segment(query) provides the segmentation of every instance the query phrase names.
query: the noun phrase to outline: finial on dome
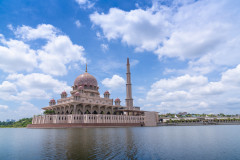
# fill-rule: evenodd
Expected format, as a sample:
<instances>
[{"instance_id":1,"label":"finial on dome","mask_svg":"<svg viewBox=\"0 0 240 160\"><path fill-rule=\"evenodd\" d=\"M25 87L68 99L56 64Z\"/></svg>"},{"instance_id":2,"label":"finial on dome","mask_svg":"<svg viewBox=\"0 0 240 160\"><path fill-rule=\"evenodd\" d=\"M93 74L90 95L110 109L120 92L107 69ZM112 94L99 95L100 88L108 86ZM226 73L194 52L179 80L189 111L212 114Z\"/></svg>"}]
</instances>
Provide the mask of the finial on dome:
<instances>
[{"instance_id":1,"label":"finial on dome","mask_svg":"<svg viewBox=\"0 0 240 160\"><path fill-rule=\"evenodd\" d=\"M87 72L87 62L86 64L86 68L85 72Z\"/></svg>"}]
</instances>

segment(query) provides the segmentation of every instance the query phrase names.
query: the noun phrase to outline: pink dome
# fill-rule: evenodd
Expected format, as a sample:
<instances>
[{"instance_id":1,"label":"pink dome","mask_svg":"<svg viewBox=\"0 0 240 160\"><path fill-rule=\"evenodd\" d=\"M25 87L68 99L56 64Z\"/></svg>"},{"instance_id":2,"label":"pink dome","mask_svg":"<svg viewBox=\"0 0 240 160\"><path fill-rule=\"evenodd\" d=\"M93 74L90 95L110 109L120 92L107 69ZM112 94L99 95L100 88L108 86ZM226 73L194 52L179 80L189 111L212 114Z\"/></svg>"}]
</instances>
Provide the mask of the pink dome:
<instances>
[{"instance_id":1,"label":"pink dome","mask_svg":"<svg viewBox=\"0 0 240 160\"><path fill-rule=\"evenodd\" d=\"M80 75L75 79L74 84L76 86L85 86L83 85L91 86L89 85L97 87L98 85L96 78L90 74L86 72L85 73Z\"/></svg>"},{"instance_id":2,"label":"pink dome","mask_svg":"<svg viewBox=\"0 0 240 160\"><path fill-rule=\"evenodd\" d=\"M117 98L115 99L115 103L116 101L119 102L121 101L119 100L121 99Z\"/></svg>"},{"instance_id":3,"label":"pink dome","mask_svg":"<svg viewBox=\"0 0 240 160\"><path fill-rule=\"evenodd\" d=\"M109 91L105 91L104 94L110 94Z\"/></svg>"},{"instance_id":4,"label":"pink dome","mask_svg":"<svg viewBox=\"0 0 240 160\"><path fill-rule=\"evenodd\" d=\"M73 95L78 96L80 96L80 94L81 93L77 92Z\"/></svg>"},{"instance_id":5,"label":"pink dome","mask_svg":"<svg viewBox=\"0 0 240 160\"><path fill-rule=\"evenodd\" d=\"M53 99L51 99L50 102L55 102L55 100Z\"/></svg>"},{"instance_id":6,"label":"pink dome","mask_svg":"<svg viewBox=\"0 0 240 160\"><path fill-rule=\"evenodd\" d=\"M66 91L63 91L62 94L67 94Z\"/></svg>"}]
</instances>

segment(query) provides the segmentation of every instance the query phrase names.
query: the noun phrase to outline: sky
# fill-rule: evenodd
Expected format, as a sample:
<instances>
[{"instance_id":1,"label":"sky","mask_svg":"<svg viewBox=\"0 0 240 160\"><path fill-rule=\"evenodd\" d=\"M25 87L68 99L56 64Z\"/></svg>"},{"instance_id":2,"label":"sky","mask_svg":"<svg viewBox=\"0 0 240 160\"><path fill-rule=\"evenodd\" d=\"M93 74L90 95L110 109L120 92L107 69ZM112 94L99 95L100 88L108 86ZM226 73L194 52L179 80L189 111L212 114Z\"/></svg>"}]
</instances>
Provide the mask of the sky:
<instances>
[{"instance_id":1,"label":"sky","mask_svg":"<svg viewBox=\"0 0 240 160\"><path fill-rule=\"evenodd\" d=\"M76 77L84 72L86 63L88 64L88 72L97 79L101 96L107 90L111 93L110 97L114 99L120 97L122 105L125 105L126 61L128 56L130 58L134 106L140 106L142 110L157 111L162 114L182 112L216 114L214 113L240 114L240 1L232 0L155 0L151 1L147 0L52 0L44 1L22 0L1 0L0 5L0 120L15 119L37 115L42 113L42 107L48 106L50 98L59 99L61 92L65 90L69 93Z\"/></svg>"}]
</instances>

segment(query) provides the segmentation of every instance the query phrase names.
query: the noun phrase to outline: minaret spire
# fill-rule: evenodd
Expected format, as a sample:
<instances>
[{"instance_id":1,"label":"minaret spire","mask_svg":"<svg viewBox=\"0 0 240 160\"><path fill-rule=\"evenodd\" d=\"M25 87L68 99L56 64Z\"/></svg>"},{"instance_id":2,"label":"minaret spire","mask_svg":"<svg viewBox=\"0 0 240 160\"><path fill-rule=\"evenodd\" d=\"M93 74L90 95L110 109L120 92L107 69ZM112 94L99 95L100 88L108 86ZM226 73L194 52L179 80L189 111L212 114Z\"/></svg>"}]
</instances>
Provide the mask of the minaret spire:
<instances>
[{"instance_id":1,"label":"minaret spire","mask_svg":"<svg viewBox=\"0 0 240 160\"><path fill-rule=\"evenodd\" d=\"M133 104L132 93L131 78L130 67L129 58L127 58L127 70L126 77L127 75L126 90L126 97L125 101L127 109L133 109Z\"/></svg>"},{"instance_id":2,"label":"minaret spire","mask_svg":"<svg viewBox=\"0 0 240 160\"><path fill-rule=\"evenodd\" d=\"M87 62L86 64L86 68L85 72L87 72Z\"/></svg>"}]
</instances>

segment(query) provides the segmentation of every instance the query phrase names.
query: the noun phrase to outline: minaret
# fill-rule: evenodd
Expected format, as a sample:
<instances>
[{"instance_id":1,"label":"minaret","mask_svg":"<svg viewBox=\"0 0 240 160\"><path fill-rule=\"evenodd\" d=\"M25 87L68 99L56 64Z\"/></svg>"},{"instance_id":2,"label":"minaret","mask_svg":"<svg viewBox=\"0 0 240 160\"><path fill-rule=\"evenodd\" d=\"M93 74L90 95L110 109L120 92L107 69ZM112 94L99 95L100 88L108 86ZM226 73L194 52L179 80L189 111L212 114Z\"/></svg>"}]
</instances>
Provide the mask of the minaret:
<instances>
[{"instance_id":1,"label":"minaret","mask_svg":"<svg viewBox=\"0 0 240 160\"><path fill-rule=\"evenodd\" d=\"M126 97L125 101L127 109L133 109L133 104L132 93L131 78L130 67L129 58L127 58L127 70L126 77L127 75L126 90Z\"/></svg>"}]
</instances>

